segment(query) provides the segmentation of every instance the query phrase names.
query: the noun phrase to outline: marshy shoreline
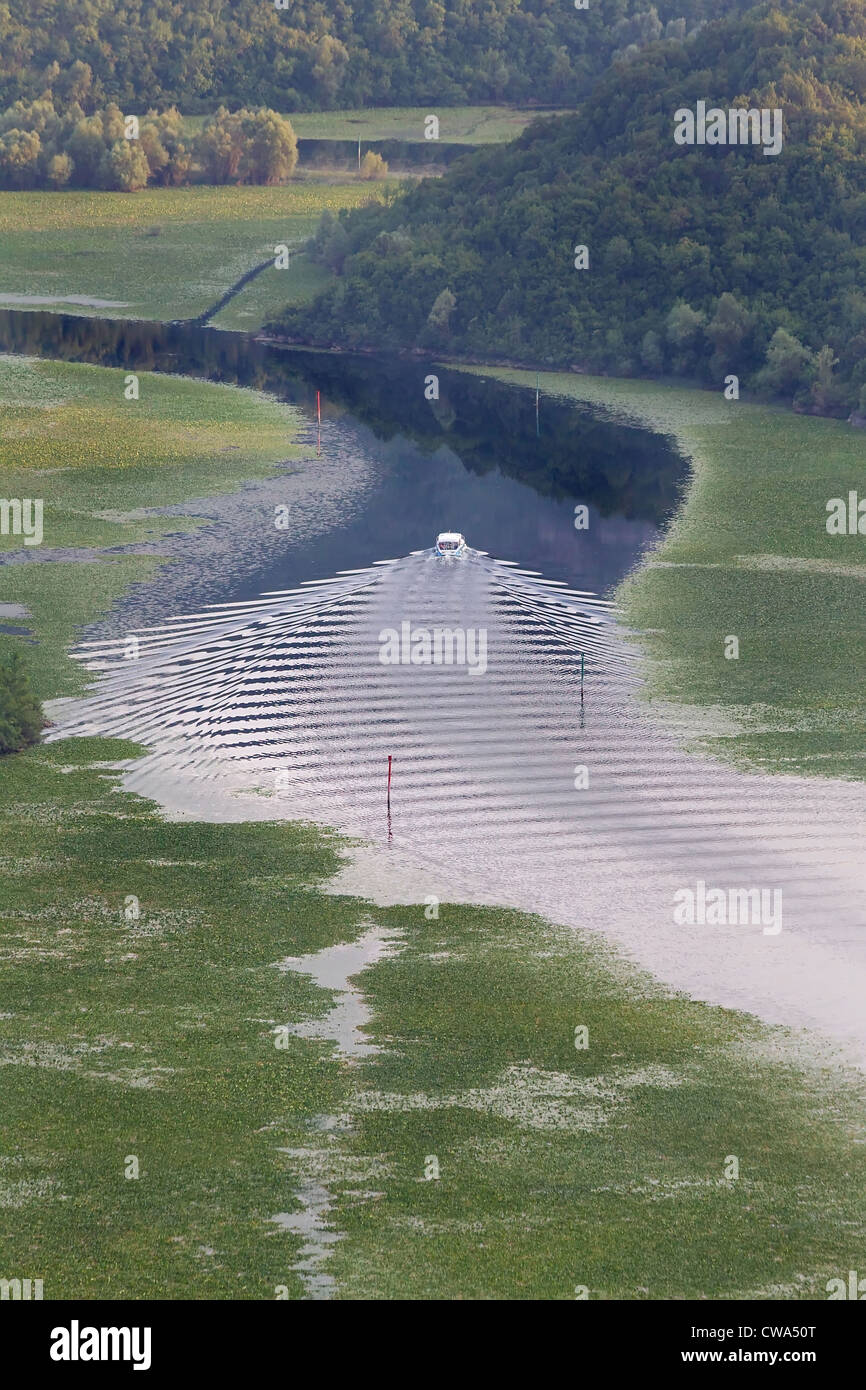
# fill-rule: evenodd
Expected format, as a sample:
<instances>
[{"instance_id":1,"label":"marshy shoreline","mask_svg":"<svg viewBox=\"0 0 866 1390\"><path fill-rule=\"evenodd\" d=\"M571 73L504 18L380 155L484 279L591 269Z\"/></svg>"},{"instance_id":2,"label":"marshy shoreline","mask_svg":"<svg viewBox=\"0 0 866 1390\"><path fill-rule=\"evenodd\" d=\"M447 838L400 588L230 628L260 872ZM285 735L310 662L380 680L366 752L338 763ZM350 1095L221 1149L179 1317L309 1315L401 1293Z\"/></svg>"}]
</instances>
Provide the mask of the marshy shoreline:
<instances>
[{"instance_id":1,"label":"marshy shoreline","mask_svg":"<svg viewBox=\"0 0 866 1390\"><path fill-rule=\"evenodd\" d=\"M595 931L560 926L500 904L455 863L443 895L441 867L361 846L303 821L275 820L267 797L233 799L243 818L217 821L218 799L168 811L121 787L146 752L113 740L71 738L4 759L4 927L8 1009L3 1019L4 1151L17 1157L5 1175L2 1229L15 1264L30 1267L35 1237L54 1274L47 1296L269 1298L278 1285L309 1298L298 1227L274 1228L275 1214L304 1210L303 1193L317 1184L330 1194L323 1227L338 1234L322 1263L339 1298L573 1298L576 1277L597 1298L811 1298L850 1263L862 1163L863 1079L819 1041L668 990L630 964ZM13 594L41 645L32 651L43 695L93 690L65 653L74 635L158 563L128 555L93 567L86 584L69 590L69 566L14 566ZM335 998L302 973L281 974L274 965L360 939L372 921L403 944L358 977L370 1016L363 1029L379 1051L348 1066L314 1021L327 1019ZM664 610L663 634L643 639L660 673L648 689L660 702L689 688L672 664L670 614L683 598L678 588L640 597L641 571L626 584L624 613L633 631ZM707 707L700 756L756 741L764 767L785 752L785 731L772 723L761 735L712 728L718 703L712 678L694 677L693 708ZM157 540L152 516L105 520L94 467L89 541L97 550L130 530ZM162 486L175 470L176 500L205 496L206 447L200 464L165 454ZM600 408L635 410L625 387L579 379ZM643 416L669 435L678 413L645 396ZM690 544L678 521L645 574L679 574L657 566L671 546ZM140 1154L144 1184L117 1181L127 1153ZM286 454L273 440L258 456L262 477ZM811 730L806 771L831 765ZM844 738L832 763L850 777L853 757ZM699 467L688 487L686 510L708 482ZM720 402L705 408L704 425L718 433ZM261 418L251 409L244 425L261 438ZM93 1206L93 1174L103 1174L99 1210ZM289 1047L275 1046L275 1030L289 1028ZM433 1155L440 1177L425 1177Z\"/></svg>"}]
</instances>

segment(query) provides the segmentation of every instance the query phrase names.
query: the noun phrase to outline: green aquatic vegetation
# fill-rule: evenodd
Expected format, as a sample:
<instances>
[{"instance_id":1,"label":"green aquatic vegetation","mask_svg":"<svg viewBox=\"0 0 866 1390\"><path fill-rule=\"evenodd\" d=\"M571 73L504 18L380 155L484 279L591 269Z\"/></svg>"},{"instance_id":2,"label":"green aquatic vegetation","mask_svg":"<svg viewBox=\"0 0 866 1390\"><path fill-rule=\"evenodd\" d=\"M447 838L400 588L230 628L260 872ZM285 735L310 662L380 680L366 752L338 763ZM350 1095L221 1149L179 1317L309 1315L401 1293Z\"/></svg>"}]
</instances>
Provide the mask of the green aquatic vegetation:
<instances>
[{"instance_id":1,"label":"green aquatic vegetation","mask_svg":"<svg viewBox=\"0 0 866 1390\"><path fill-rule=\"evenodd\" d=\"M43 496L42 543L45 547L106 545L153 539L178 526L178 518L141 515L143 509L172 506L192 496L234 490L243 478L266 475L276 464L298 455L292 439L300 417L295 408L250 390L141 371L133 388L126 370L17 357L0 357L0 471L6 496ZM19 549L23 539L11 530L0 538L0 548Z\"/></svg>"},{"instance_id":2,"label":"green aquatic vegetation","mask_svg":"<svg viewBox=\"0 0 866 1390\"><path fill-rule=\"evenodd\" d=\"M36 635L32 639L0 633L0 651L17 648L25 641L27 664L36 693L41 700L82 693L91 680L80 663L70 661L67 653L77 642L84 627L109 612L113 604L135 584L153 577L164 561L154 556L97 556L88 563L73 557L67 562L57 561L0 567L0 594L4 602L17 602L25 611L27 616L19 621Z\"/></svg>"},{"instance_id":3,"label":"green aquatic vegetation","mask_svg":"<svg viewBox=\"0 0 866 1390\"><path fill-rule=\"evenodd\" d=\"M434 922L419 907L376 911L377 922L398 932L403 947L355 977L373 1012L367 1035L382 1050L359 1066L356 1083L330 1136L312 1135L300 1171L332 1193L331 1227L344 1233L327 1262L341 1298L410 1299L823 1297L827 1279L843 1269L862 1232L862 1086L801 1065L789 1040L742 1015L670 995L616 958L594 935L562 929L507 910L443 906Z\"/></svg>"},{"instance_id":4,"label":"green aquatic vegetation","mask_svg":"<svg viewBox=\"0 0 866 1390\"><path fill-rule=\"evenodd\" d=\"M746 766L771 771L863 778L865 774L866 696L861 675L866 666L866 630L862 620L866 563L863 536L829 534L827 502L862 488L866 443L862 433L839 421L800 416L780 408L723 399L723 395L646 382L601 379L569 374L541 373L541 391L590 405L668 435L691 463L691 478L680 506L660 544L619 589L622 618L633 629L646 655L647 697L679 706L679 716L707 712L694 746ZM483 369L483 374L535 388L535 373ZM738 637L739 657L725 657L727 637Z\"/></svg>"},{"instance_id":5,"label":"green aquatic vegetation","mask_svg":"<svg viewBox=\"0 0 866 1390\"><path fill-rule=\"evenodd\" d=\"M298 1268L300 1237L272 1218L301 1212L311 1191L325 1189L319 1231L339 1236L320 1268L348 1298L627 1298L822 1296L827 1280L850 1268L862 1233L862 1085L800 1059L787 1036L742 1015L672 996L620 961L599 940L505 910L442 905L435 921L420 906L371 910L397 950L354 977L372 1013L364 1034L380 1051L350 1066L328 1038L327 1015L340 997L276 963L356 939L369 928L370 904L319 891L338 865L339 841L304 825L167 823L150 803L119 789L109 767L140 752L126 742L67 739L5 760L0 805L4 872L0 881L0 1228L7 1268L45 1279L46 1297L294 1298L309 1292ZM319 1039L292 1033L319 1019Z\"/></svg>"},{"instance_id":6,"label":"green aquatic vegetation","mask_svg":"<svg viewBox=\"0 0 866 1390\"><path fill-rule=\"evenodd\" d=\"M0 879L0 971L4 1004L0 1024L0 1230L6 1271L38 1269L47 1297L272 1298L279 1283L303 1291L292 1266L297 1245L269 1221L292 1205L292 1166L286 1155L312 1116L340 1102L341 1069L321 1044L294 1042L277 1049L273 1030L288 1017L326 1011L329 995L273 968L279 958L352 938L358 917L353 903L311 894L308 888L337 865L335 849L319 831L292 825L167 825L149 803L118 791L104 761L134 755L133 746L98 740L52 745L4 760L0 815L4 856L23 859L26 870Z\"/></svg>"},{"instance_id":7,"label":"green aquatic vegetation","mask_svg":"<svg viewBox=\"0 0 866 1390\"><path fill-rule=\"evenodd\" d=\"M33 562L0 567L0 600L22 604L40 641L28 648L28 662L41 698L81 689L86 676L64 656L83 625L105 611L134 582L151 576L162 561L151 555L127 556L105 553L105 548L148 542L158 549L161 537L200 526L196 516L156 516L153 510L238 489L243 481L268 476L300 455L293 439L300 419L297 409L252 391L155 373L139 373L139 399L125 399L127 374L124 370L0 355L0 497L42 499L42 546L28 548L25 537L11 530L0 536L0 550L29 552ZM39 563L41 550L70 550L61 562ZM84 547L104 552L85 564L75 553ZM0 650L20 640L0 633Z\"/></svg>"}]
</instances>

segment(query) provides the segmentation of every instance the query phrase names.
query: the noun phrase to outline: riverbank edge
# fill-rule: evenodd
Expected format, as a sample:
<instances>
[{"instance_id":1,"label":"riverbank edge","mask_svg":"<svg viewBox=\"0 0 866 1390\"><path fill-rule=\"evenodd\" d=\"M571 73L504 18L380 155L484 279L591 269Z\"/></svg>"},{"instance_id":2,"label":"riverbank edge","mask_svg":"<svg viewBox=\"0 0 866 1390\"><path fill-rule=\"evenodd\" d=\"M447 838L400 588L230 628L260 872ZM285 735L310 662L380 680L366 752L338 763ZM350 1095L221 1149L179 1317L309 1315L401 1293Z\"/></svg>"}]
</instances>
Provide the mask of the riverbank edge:
<instances>
[{"instance_id":1,"label":"riverbank edge","mask_svg":"<svg viewBox=\"0 0 866 1390\"><path fill-rule=\"evenodd\" d=\"M827 536L827 499L862 488L866 438L837 419L797 414L782 407L724 400L722 394L640 380L474 366L449 361L443 365L599 410L608 418L664 434L689 464L689 473L665 534L616 589L620 615L642 653L645 680L641 693L677 731L687 747L748 771L866 780L866 703L846 669L866 666L866 640L855 624L866 566L839 536ZM775 597L782 636L776 643L767 637L764 613L771 611ZM734 635L743 649L739 657L727 660L725 644Z\"/></svg>"},{"instance_id":2,"label":"riverbank edge","mask_svg":"<svg viewBox=\"0 0 866 1390\"><path fill-rule=\"evenodd\" d=\"M347 346L338 341L315 341L311 338L291 337L268 331L271 323L266 323L257 329L248 330L254 339L266 345L301 351L318 351L338 355L353 355L371 357L386 355L402 361L416 361L421 365L438 363L451 369L490 375L497 372L532 373L533 377L561 377L578 382L621 384L625 386L666 389L700 395L715 395L706 385L698 379L669 376L625 376L593 372L579 364L560 364L542 363L531 360L508 358L488 354L483 357L468 353L450 359L440 351L418 347L394 347L387 350L364 344ZM856 409L845 415L826 415L813 411L801 411L781 400L763 401L752 393L746 393L740 398L743 404L784 411L799 418L831 419L844 422L855 430L866 430L866 415Z\"/></svg>"}]
</instances>

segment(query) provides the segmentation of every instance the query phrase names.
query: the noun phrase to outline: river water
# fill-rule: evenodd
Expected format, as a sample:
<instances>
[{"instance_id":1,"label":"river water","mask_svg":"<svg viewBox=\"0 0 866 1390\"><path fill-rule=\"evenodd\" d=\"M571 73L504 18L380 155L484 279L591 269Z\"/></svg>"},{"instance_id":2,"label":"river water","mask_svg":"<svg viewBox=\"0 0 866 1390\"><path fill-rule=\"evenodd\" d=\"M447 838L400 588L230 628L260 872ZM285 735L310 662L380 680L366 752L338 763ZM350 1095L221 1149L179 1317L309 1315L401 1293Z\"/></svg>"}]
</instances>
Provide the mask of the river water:
<instances>
[{"instance_id":1,"label":"river water","mask_svg":"<svg viewBox=\"0 0 866 1390\"><path fill-rule=\"evenodd\" d=\"M745 775L683 751L685 728L671 711L655 713L641 700L638 656L611 607L612 590L659 536L683 482L683 465L664 441L543 398L537 418L533 394L441 371L439 401L424 398L425 366L285 353L206 331L95 324L38 315L8 315L0 330L10 348L202 374L274 391L304 412L308 457L268 482L190 510L213 515L216 525L177 542L174 565L124 599L105 623L85 634L78 655L99 677L91 698L54 702L55 736L95 732L137 738L151 751L127 770L126 785L160 801L173 815L229 819L301 817L332 825L367 843L341 885L374 898L422 903L426 897L504 903L601 933L662 981L693 996L830 1038L858 1063L866 1060L863 850L866 788L853 783ZM465 634L485 658L462 664L412 662L411 641L445 628ZM463 529L472 548L458 561L437 560L429 549L436 531ZM683 897L703 903L715 892L726 908L683 921ZM324 399L321 451L316 457L311 408L318 390ZM288 505L289 530L273 527L274 506ZM588 507L588 530L574 528L576 504ZM386 661L391 632L405 661Z\"/></svg>"}]
</instances>

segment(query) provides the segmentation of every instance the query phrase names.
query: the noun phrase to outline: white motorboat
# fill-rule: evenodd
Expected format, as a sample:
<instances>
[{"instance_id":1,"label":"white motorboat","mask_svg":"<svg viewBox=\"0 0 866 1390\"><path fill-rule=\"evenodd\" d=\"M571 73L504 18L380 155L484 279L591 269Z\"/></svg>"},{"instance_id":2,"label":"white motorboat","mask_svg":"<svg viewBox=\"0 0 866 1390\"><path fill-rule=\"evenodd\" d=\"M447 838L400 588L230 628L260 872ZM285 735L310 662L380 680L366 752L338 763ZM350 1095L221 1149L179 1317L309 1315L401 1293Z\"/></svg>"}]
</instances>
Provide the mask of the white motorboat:
<instances>
[{"instance_id":1,"label":"white motorboat","mask_svg":"<svg viewBox=\"0 0 866 1390\"><path fill-rule=\"evenodd\" d=\"M464 536L457 532L442 532L436 537L435 552L438 556L447 557L453 557L461 555L466 552L466 544Z\"/></svg>"}]
</instances>

